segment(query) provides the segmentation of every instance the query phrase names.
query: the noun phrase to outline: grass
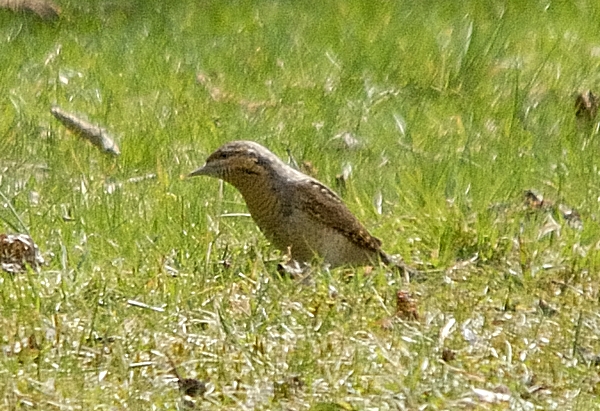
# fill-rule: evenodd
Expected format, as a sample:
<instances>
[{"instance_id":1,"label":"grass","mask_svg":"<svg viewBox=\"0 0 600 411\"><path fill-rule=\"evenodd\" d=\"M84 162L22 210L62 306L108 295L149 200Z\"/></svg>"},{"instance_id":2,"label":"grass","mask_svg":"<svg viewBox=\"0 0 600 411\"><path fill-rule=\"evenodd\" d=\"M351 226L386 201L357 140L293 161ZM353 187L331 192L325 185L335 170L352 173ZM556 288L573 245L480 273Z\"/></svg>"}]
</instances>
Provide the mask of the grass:
<instances>
[{"instance_id":1,"label":"grass","mask_svg":"<svg viewBox=\"0 0 600 411\"><path fill-rule=\"evenodd\" d=\"M166 355L172 357L182 375L208 382L208 394L195 400L198 409L597 409L599 336L598 293L599 186L597 126L576 123L573 92L599 87L597 32L600 8L594 1L560 2L390 2L182 1L171 7L158 1L63 1L61 20L48 24L31 15L0 11L0 93L0 188L40 247L47 261L40 273L0 274L0 408L5 409L185 409ZM407 284L386 269L316 270L311 286L279 278L275 267L278 256L249 218L219 216L247 211L235 189L209 179L181 179L221 144L232 139L252 139L264 144L286 160L310 161L318 178L341 193L349 207L384 243L386 250L429 272L424 281ZM123 155L112 159L63 129L48 112L53 104L84 115L115 133ZM578 211L584 228L573 228L561 214L524 207L523 192L529 188ZM399 289L410 294L419 319L406 318L396 305ZM0 211L1 232L23 228L7 206ZM351 150L337 137L348 132L361 143ZM353 170L344 188L335 182L345 166Z\"/></svg>"}]
</instances>

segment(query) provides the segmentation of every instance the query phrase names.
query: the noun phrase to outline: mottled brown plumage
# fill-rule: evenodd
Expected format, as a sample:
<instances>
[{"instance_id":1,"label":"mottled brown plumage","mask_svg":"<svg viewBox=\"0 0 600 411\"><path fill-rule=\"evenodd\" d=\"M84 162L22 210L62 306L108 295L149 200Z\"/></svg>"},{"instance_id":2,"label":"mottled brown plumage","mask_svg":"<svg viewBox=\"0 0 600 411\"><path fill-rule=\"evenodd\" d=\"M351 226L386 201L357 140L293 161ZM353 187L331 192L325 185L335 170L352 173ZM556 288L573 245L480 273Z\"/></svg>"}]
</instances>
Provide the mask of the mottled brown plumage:
<instances>
[{"instance_id":1,"label":"mottled brown plumage","mask_svg":"<svg viewBox=\"0 0 600 411\"><path fill-rule=\"evenodd\" d=\"M222 179L236 187L243 197L251 215L265 236L282 252L290 252L293 259L299 262L311 262L316 256L332 266L373 264L379 261L389 263L389 257L381 249L381 241L370 234L333 191L318 181L287 165L269 150L257 143L249 141L234 141L224 145L209 156L204 166L191 173L190 176L205 175Z\"/></svg>"}]
</instances>

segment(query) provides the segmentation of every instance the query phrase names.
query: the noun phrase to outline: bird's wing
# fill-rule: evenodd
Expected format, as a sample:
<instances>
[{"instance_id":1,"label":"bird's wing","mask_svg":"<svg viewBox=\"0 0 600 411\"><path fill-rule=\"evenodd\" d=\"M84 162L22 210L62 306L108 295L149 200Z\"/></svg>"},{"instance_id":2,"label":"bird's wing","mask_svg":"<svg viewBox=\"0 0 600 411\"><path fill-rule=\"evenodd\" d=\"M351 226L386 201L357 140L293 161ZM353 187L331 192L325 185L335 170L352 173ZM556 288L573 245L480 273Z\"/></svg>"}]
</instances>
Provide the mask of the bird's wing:
<instances>
[{"instance_id":1,"label":"bird's wing","mask_svg":"<svg viewBox=\"0 0 600 411\"><path fill-rule=\"evenodd\" d=\"M371 235L367 230L351 212L337 195L327 187L313 179L300 181L292 187L296 192L294 198L300 199L299 204L297 206L317 221L339 232L360 247L380 253L381 242L379 239Z\"/></svg>"}]
</instances>

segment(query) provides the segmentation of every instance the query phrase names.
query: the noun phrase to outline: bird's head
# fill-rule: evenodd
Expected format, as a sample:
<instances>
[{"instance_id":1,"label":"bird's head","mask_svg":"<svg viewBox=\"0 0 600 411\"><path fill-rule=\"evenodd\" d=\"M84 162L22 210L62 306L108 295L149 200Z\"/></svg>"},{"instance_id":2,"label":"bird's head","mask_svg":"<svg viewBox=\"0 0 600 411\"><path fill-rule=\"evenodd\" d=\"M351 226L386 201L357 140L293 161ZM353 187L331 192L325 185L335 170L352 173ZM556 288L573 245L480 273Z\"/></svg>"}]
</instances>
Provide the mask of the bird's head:
<instances>
[{"instance_id":1,"label":"bird's head","mask_svg":"<svg viewBox=\"0 0 600 411\"><path fill-rule=\"evenodd\" d=\"M208 157L205 165L190 173L187 177L198 176L209 176L219 178L235 185L238 181L249 178L266 175L274 168L284 165L278 157L264 147L257 143L249 141L234 141L225 144L219 148Z\"/></svg>"}]
</instances>

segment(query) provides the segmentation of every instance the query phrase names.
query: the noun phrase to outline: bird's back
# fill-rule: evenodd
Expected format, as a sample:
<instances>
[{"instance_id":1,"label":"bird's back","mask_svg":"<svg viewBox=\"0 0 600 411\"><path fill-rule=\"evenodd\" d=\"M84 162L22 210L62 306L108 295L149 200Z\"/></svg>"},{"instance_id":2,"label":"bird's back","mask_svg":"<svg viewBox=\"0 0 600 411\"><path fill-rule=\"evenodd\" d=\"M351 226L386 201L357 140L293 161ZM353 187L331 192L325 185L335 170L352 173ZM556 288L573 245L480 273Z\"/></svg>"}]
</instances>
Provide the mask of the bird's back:
<instances>
[{"instance_id":1,"label":"bird's back","mask_svg":"<svg viewBox=\"0 0 600 411\"><path fill-rule=\"evenodd\" d=\"M244 197L253 218L266 237L278 248L285 252L289 247L293 259L307 263L318 257L332 266L346 265L362 265L376 262L380 255L380 241L372 236L331 190L317 181L298 172L295 176L279 181L262 194L258 189L252 190L250 195Z\"/></svg>"}]
</instances>

